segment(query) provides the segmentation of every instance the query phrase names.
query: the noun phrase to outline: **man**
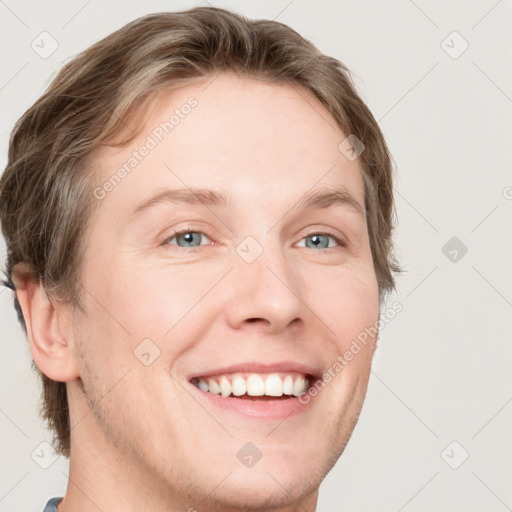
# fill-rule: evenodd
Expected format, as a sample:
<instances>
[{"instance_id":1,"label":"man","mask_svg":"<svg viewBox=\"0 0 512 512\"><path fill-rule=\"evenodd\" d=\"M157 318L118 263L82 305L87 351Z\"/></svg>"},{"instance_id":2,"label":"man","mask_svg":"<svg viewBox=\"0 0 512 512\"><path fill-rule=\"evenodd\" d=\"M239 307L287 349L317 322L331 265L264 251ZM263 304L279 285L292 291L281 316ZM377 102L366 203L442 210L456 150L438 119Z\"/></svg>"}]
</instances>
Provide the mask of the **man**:
<instances>
[{"instance_id":1,"label":"man","mask_svg":"<svg viewBox=\"0 0 512 512\"><path fill-rule=\"evenodd\" d=\"M198 8L183 12L148 15L129 24L92 46L66 65L40 100L16 123L11 140L7 167L0 183L0 217L8 251L6 272L34 360L43 378L46 417L55 434L55 448L71 460L66 495L49 501L45 511L78 512L89 510L315 511L321 482L343 452L359 416L366 391L376 340L380 306L398 268L392 256L392 167L386 144L373 116L355 92L346 68L281 23L249 20L221 9Z\"/></svg>"}]
</instances>

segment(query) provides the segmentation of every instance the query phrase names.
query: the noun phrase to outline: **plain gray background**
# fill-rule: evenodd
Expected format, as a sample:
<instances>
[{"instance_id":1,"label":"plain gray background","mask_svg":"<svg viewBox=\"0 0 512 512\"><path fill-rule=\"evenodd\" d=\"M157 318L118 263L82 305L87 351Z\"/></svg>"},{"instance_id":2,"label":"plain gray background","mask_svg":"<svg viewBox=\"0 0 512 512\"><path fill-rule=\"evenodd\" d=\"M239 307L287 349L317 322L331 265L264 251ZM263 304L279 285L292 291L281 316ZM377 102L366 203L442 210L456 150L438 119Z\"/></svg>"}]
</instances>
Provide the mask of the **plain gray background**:
<instances>
[{"instance_id":1,"label":"plain gray background","mask_svg":"<svg viewBox=\"0 0 512 512\"><path fill-rule=\"evenodd\" d=\"M383 329L362 414L346 450L320 489L319 511L487 511L512 510L512 381L511 362L512 256L512 72L512 2L508 1L328 1L209 1L210 5L232 9L250 17L273 19L290 25L328 54L340 59L353 71L359 91L381 125L397 166L396 203L399 225L395 237L398 257L406 273L398 279L398 291L388 298L388 306L399 300L404 309ZM151 12L188 9L206 2L73 0L69 2L0 0L1 73L0 84L0 169L5 166L9 134L16 120L41 94L62 64L80 51L135 18ZM68 467L66 459L55 459L46 443L50 438L37 414L40 387L30 367L30 353L13 309L11 291L0 291L1 352L0 357L0 510L41 511L49 496L64 495ZM47 32L59 45L49 57L36 52L30 45L46 37L45 49L51 49L51 40L41 32ZM3 262L6 250L2 239L0 253Z\"/></svg>"}]
</instances>

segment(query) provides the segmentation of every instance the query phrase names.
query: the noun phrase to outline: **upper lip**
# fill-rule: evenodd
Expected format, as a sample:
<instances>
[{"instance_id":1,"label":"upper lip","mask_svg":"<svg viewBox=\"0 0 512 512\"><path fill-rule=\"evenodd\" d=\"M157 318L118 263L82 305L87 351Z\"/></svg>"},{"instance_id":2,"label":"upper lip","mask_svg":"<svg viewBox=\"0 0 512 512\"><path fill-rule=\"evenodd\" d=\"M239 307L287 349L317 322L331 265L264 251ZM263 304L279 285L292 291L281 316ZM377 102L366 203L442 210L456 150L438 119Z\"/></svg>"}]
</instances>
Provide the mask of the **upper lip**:
<instances>
[{"instance_id":1,"label":"upper lip","mask_svg":"<svg viewBox=\"0 0 512 512\"><path fill-rule=\"evenodd\" d=\"M200 377L208 377L217 375L239 373L257 373L292 372L301 373L305 375L310 375L316 378L321 378L321 370L308 365L292 361L283 361L268 363L254 361L252 362L246 362L209 370L188 375L188 380Z\"/></svg>"}]
</instances>

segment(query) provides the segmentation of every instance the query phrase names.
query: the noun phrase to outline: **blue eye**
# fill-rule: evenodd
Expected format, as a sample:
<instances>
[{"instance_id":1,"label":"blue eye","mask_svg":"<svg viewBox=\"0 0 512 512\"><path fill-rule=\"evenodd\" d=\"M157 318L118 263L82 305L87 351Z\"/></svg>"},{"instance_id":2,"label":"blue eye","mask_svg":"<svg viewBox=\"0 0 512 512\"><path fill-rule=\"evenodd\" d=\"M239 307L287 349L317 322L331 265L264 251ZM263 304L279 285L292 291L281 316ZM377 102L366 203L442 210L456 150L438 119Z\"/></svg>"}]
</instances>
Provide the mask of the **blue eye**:
<instances>
[{"instance_id":1,"label":"blue eye","mask_svg":"<svg viewBox=\"0 0 512 512\"><path fill-rule=\"evenodd\" d=\"M179 247L193 249L204 245L208 245L212 243L210 239L202 232L189 229L184 229L173 233L172 232L171 236L165 239L162 245L175 245ZM327 232L316 232L305 236L300 241L309 240L310 242L300 246L301 247L306 247L310 249L328 249L338 246L345 247L345 242L333 233ZM208 242L206 243L200 243L204 237ZM329 243L332 239L334 243ZM172 241L176 239L176 243Z\"/></svg>"},{"instance_id":2,"label":"blue eye","mask_svg":"<svg viewBox=\"0 0 512 512\"><path fill-rule=\"evenodd\" d=\"M308 248L315 249L319 248L324 249L335 247L337 245L342 246L344 245L343 241L333 234L325 233L313 233L304 237L302 240L310 240L309 244L306 242L305 246ZM334 240L336 244L330 245L329 239Z\"/></svg>"},{"instance_id":3,"label":"blue eye","mask_svg":"<svg viewBox=\"0 0 512 512\"><path fill-rule=\"evenodd\" d=\"M200 244L201 237L205 237L209 240L204 233L199 231L183 230L174 233L173 235L165 240L164 244L176 245L187 248L194 248L204 244ZM178 240L176 244L170 242L175 239ZM179 243L180 241L187 245L180 245Z\"/></svg>"}]
</instances>

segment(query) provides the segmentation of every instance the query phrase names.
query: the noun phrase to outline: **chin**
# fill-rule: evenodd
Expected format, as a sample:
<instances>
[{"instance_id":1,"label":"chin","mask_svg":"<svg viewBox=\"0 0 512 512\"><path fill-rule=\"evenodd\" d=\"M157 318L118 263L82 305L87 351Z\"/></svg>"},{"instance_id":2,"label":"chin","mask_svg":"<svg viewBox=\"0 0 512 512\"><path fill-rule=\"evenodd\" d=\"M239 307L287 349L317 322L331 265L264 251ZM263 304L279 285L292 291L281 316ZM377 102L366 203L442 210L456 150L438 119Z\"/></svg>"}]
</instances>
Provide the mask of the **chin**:
<instances>
[{"instance_id":1,"label":"chin","mask_svg":"<svg viewBox=\"0 0 512 512\"><path fill-rule=\"evenodd\" d=\"M320 482L315 484L309 475L305 474L285 475L271 471L260 470L259 472L244 472L240 471L231 473L212 495L209 504L214 504L221 508L224 512L228 512L230 508L236 509L262 511L268 509L274 510L300 503L313 493L318 490Z\"/></svg>"},{"instance_id":2,"label":"chin","mask_svg":"<svg viewBox=\"0 0 512 512\"><path fill-rule=\"evenodd\" d=\"M322 480L325 476L316 463L303 464L301 460L294 458L292 453L286 460L272 460L274 457L267 457L266 463L261 458L252 468L235 466L231 473L228 469L222 476L219 471L215 471L217 483L211 479L209 487L205 494L211 493L209 499L199 505L202 507L207 504L214 508L218 507L227 512L232 508L236 509L262 511L269 509L278 509L288 506L295 506L317 491Z\"/></svg>"}]
</instances>

